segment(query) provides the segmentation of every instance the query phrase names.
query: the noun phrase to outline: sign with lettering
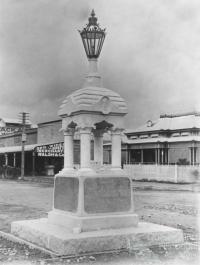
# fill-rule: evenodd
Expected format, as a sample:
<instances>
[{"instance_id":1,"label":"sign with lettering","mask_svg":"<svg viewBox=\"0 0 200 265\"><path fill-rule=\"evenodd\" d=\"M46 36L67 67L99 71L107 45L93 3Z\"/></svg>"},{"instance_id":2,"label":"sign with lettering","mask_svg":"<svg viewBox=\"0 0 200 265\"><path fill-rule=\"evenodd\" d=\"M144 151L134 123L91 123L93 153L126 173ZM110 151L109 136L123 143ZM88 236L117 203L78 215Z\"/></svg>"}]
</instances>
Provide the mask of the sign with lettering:
<instances>
[{"instance_id":1,"label":"sign with lettering","mask_svg":"<svg viewBox=\"0 0 200 265\"><path fill-rule=\"evenodd\" d=\"M63 142L59 142L61 143L55 143L46 145L38 146L37 146L35 150L38 156L51 157L63 157L64 155L64 146Z\"/></svg>"},{"instance_id":2,"label":"sign with lettering","mask_svg":"<svg viewBox=\"0 0 200 265\"><path fill-rule=\"evenodd\" d=\"M21 131L21 128L19 127L0 127L0 137L2 135L6 135L19 132Z\"/></svg>"}]
</instances>

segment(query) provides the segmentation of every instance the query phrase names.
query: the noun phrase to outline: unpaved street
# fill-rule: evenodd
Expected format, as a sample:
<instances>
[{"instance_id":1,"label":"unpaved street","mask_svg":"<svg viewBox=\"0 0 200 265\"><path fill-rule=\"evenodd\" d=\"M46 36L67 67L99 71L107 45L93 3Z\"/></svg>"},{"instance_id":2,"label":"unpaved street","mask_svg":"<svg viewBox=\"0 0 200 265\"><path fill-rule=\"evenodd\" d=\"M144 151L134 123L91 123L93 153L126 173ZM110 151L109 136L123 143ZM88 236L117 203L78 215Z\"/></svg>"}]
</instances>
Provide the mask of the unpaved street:
<instances>
[{"instance_id":1,"label":"unpaved street","mask_svg":"<svg viewBox=\"0 0 200 265\"><path fill-rule=\"evenodd\" d=\"M196 243L198 240L198 209L200 198L200 193L188 191L172 191L162 190L162 184L159 184L159 190L153 190L145 189L142 182L134 188L135 211L139 214L141 220L177 227L183 229L187 241ZM28 182L6 181L0 180L0 230L8 232L10 231L10 223L15 220L19 220L37 218L46 216L47 212L51 210L52 204L53 186L49 184L35 183Z\"/></svg>"}]
</instances>

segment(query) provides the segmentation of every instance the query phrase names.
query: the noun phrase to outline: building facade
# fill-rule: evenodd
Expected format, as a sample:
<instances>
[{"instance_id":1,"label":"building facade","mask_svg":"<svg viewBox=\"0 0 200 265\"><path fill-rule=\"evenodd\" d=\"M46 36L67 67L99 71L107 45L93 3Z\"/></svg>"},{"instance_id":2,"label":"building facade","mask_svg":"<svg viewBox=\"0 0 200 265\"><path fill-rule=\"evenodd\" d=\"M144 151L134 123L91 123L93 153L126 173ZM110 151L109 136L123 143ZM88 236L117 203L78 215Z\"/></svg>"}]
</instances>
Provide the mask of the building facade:
<instances>
[{"instance_id":1,"label":"building facade","mask_svg":"<svg viewBox=\"0 0 200 265\"><path fill-rule=\"evenodd\" d=\"M127 137L124 141L122 148L124 150L125 154L123 159L125 163L144 163L167 164L186 164L194 165L200 163L200 112L192 112L188 113L167 115L160 115L159 119L155 121L150 120L144 125L134 130L129 129L124 132Z\"/></svg>"},{"instance_id":2,"label":"building facade","mask_svg":"<svg viewBox=\"0 0 200 265\"><path fill-rule=\"evenodd\" d=\"M122 137L122 164L165 164L198 165L200 162L200 113L195 112L175 115L161 115L159 119L155 121L148 121L145 125L133 130L127 129ZM62 120L56 120L40 123L36 126L27 125L26 129L25 158L25 175L46 175L48 167L53 167L55 173L57 173L63 168L64 144L63 146L64 138L63 134L60 130L62 125ZM16 123L5 123L6 119L0 121L0 152L0 168L4 165L21 169L21 140L22 134L21 129L21 125ZM104 144L103 160L104 164L111 164L112 159L111 154L111 147L109 134L107 135ZM79 135L75 133L74 142L74 161L75 165L79 165L80 161L80 150ZM93 140L92 138L91 151L91 163L94 159L94 153Z\"/></svg>"},{"instance_id":3,"label":"building facade","mask_svg":"<svg viewBox=\"0 0 200 265\"><path fill-rule=\"evenodd\" d=\"M25 131L26 135L25 150L25 175L44 175L48 174L47 171L48 168L53 167L53 172L57 173L63 168L64 145L63 147L64 138L63 133L59 130L61 129L62 121L60 120L55 120L51 121L45 122L39 124L33 128L31 126L27 126ZM10 124L1 124L4 132L0 137L0 167L6 166L20 169L21 165L21 151L22 135L21 124L15 124L15 128L11 131L10 129ZM79 164L80 160L80 148L79 139L78 135L75 135L74 142L74 160L75 164Z\"/></svg>"}]
</instances>

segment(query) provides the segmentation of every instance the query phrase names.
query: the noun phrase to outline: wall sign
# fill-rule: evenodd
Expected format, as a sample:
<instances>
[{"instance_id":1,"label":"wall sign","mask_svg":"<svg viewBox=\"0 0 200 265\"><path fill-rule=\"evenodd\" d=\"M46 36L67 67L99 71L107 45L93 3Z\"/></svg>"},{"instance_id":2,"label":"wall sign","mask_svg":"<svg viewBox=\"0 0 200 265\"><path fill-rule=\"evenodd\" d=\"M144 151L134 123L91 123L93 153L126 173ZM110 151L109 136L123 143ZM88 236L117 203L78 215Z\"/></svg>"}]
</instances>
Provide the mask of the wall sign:
<instances>
[{"instance_id":1,"label":"wall sign","mask_svg":"<svg viewBox=\"0 0 200 265\"><path fill-rule=\"evenodd\" d=\"M13 127L0 127L0 135L6 135L19 132L21 131L21 128Z\"/></svg>"},{"instance_id":2,"label":"wall sign","mask_svg":"<svg viewBox=\"0 0 200 265\"><path fill-rule=\"evenodd\" d=\"M63 142L59 142L61 143L48 144L48 145L37 146L35 149L36 152L38 156L51 157L63 157L64 155L64 146Z\"/></svg>"}]
</instances>

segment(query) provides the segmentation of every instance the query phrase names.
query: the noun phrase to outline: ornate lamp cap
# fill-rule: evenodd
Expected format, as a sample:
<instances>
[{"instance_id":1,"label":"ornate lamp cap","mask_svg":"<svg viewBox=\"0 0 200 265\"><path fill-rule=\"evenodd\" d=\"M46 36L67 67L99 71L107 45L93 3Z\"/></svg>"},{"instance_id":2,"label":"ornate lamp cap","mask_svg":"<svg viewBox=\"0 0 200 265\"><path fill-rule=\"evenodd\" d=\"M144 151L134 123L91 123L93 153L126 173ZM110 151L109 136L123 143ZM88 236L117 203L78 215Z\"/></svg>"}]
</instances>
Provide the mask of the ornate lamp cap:
<instances>
[{"instance_id":1,"label":"ornate lamp cap","mask_svg":"<svg viewBox=\"0 0 200 265\"><path fill-rule=\"evenodd\" d=\"M89 23L88 26L98 26L97 23L97 17L95 17L95 15L94 8L91 13L91 15L88 19Z\"/></svg>"},{"instance_id":2,"label":"ornate lamp cap","mask_svg":"<svg viewBox=\"0 0 200 265\"><path fill-rule=\"evenodd\" d=\"M100 54L102 48L106 33L105 34L105 29L101 29L97 21L98 20L95 14L94 10L93 9L90 16L88 19L88 24L80 31L79 32L81 36L84 47L86 54L89 59L96 58L98 58Z\"/></svg>"}]
</instances>

